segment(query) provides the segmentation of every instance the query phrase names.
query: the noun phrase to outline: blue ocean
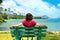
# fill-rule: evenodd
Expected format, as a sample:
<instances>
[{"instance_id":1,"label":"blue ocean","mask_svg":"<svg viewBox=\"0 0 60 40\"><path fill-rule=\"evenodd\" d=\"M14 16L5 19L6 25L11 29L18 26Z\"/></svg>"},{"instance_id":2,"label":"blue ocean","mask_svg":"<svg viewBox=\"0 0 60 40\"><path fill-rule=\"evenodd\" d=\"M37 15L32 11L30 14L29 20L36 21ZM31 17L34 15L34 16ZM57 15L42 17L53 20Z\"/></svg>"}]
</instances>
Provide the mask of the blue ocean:
<instances>
[{"instance_id":1,"label":"blue ocean","mask_svg":"<svg viewBox=\"0 0 60 40\"><path fill-rule=\"evenodd\" d=\"M56 19L45 19L35 20L41 24L43 24L47 25L48 28L47 31L60 31L60 18Z\"/></svg>"},{"instance_id":2,"label":"blue ocean","mask_svg":"<svg viewBox=\"0 0 60 40\"><path fill-rule=\"evenodd\" d=\"M60 18L56 18L58 19L35 19L35 21L41 24L43 24L47 25L48 28L47 31L60 31ZM7 22L0 23L0 31L6 31L11 30L9 28L11 25L18 24L21 22L22 22L22 20L16 19L10 19L12 20L8 20Z\"/></svg>"}]
</instances>

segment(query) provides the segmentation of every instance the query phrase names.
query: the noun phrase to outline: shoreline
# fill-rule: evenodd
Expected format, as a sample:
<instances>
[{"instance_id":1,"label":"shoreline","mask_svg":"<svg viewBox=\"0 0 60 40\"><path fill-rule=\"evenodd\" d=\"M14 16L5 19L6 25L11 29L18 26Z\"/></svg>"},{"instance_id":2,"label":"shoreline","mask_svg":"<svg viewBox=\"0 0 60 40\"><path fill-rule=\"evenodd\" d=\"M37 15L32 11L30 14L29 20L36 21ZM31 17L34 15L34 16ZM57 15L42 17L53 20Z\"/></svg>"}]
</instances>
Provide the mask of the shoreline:
<instances>
[{"instance_id":1,"label":"shoreline","mask_svg":"<svg viewBox=\"0 0 60 40\"><path fill-rule=\"evenodd\" d=\"M60 31L51 31L51 33L60 33ZM0 31L1 32L11 32L9 31ZM48 33L48 32L47 31L47 33Z\"/></svg>"},{"instance_id":2,"label":"shoreline","mask_svg":"<svg viewBox=\"0 0 60 40\"><path fill-rule=\"evenodd\" d=\"M0 22L7 22L9 20L0 20Z\"/></svg>"}]
</instances>

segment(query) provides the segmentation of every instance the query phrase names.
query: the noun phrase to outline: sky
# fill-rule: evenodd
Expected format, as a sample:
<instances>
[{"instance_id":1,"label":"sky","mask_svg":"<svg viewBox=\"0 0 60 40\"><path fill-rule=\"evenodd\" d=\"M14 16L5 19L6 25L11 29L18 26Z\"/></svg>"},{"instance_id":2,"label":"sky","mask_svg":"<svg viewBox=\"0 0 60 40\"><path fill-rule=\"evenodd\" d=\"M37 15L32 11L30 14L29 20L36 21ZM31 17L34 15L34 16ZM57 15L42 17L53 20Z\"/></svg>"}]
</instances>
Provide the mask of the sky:
<instances>
[{"instance_id":1,"label":"sky","mask_svg":"<svg viewBox=\"0 0 60 40\"><path fill-rule=\"evenodd\" d=\"M60 18L60 1L58 0L3 0L2 6L5 8L11 8L11 10L16 9L14 12L18 12L16 13L19 14L19 12L23 14L30 13L32 13L33 16L41 16L46 15L51 18Z\"/></svg>"}]
</instances>

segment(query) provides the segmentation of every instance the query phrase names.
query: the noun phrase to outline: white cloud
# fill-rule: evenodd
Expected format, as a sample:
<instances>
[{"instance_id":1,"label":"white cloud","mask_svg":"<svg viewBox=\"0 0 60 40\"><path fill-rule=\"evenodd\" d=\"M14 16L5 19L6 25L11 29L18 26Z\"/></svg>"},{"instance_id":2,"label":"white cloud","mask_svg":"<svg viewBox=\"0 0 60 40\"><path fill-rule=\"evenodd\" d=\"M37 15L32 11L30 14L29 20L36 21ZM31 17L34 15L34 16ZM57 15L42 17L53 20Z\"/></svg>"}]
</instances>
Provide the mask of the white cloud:
<instances>
[{"instance_id":1,"label":"white cloud","mask_svg":"<svg viewBox=\"0 0 60 40\"><path fill-rule=\"evenodd\" d=\"M3 1L3 3L2 4L4 8L8 8L11 7L9 8L16 7L16 5L14 1L10 0L11 1Z\"/></svg>"},{"instance_id":2,"label":"white cloud","mask_svg":"<svg viewBox=\"0 0 60 40\"><path fill-rule=\"evenodd\" d=\"M47 3L48 2L44 2L41 0L11 0L9 1L5 1L3 2L3 6L7 7L14 8L17 10L16 13L18 11L22 13L28 13L29 12L36 16L36 15L39 16L46 15L52 18L55 18L60 17L60 9L57 9L54 5L50 6L52 5ZM15 2L15 1L19 4L22 6L17 6ZM60 4L57 5L60 6ZM19 13L18 12L18 14L19 14Z\"/></svg>"},{"instance_id":3,"label":"white cloud","mask_svg":"<svg viewBox=\"0 0 60 40\"><path fill-rule=\"evenodd\" d=\"M60 3L58 5L60 8Z\"/></svg>"}]
</instances>

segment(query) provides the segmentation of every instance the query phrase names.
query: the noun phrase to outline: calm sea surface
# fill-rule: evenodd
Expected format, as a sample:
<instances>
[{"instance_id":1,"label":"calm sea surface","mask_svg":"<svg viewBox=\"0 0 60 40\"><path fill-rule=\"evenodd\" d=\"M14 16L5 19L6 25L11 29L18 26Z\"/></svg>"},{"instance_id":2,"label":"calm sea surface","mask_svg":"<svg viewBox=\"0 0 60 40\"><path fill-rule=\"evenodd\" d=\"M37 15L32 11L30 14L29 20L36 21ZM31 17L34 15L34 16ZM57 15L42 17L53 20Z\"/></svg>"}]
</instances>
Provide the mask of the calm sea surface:
<instances>
[{"instance_id":1,"label":"calm sea surface","mask_svg":"<svg viewBox=\"0 0 60 40\"><path fill-rule=\"evenodd\" d=\"M46 24L48 27L47 31L60 31L60 19L35 19L35 21L41 24ZM16 19L18 20L8 20L7 22L1 23L0 24L0 31L6 31L11 30L9 28L11 25L18 24L24 20L22 20Z\"/></svg>"}]
</instances>

